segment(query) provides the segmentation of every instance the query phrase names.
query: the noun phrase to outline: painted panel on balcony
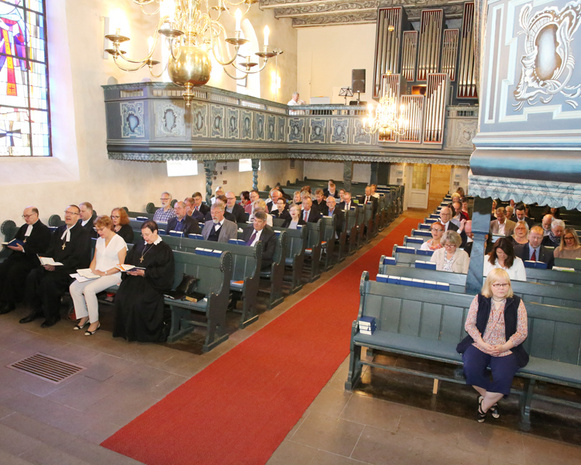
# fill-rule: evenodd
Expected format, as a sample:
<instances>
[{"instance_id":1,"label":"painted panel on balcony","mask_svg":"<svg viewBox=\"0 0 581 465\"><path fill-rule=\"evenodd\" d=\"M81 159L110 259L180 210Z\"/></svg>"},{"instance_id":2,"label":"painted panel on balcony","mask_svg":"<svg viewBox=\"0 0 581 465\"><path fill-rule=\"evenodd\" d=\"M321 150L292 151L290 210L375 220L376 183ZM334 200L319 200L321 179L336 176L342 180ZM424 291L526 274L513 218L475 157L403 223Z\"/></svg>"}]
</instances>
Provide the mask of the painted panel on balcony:
<instances>
[{"instance_id":1,"label":"painted panel on balcony","mask_svg":"<svg viewBox=\"0 0 581 465\"><path fill-rule=\"evenodd\" d=\"M196 103L198 102L192 104L192 138L204 137L208 137L208 124L207 120L208 110L208 104L204 103Z\"/></svg>"},{"instance_id":2,"label":"painted panel on balcony","mask_svg":"<svg viewBox=\"0 0 581 465\"><path fill-rule=\"evenodd\" d=\"M172 103L172 101L157 101L154 105L155 136L163 138L168 137L183 138L185 135L186 124L185 126L185 110L183 106L178 106Z\"/></svg>"},{"instance_id":3,"label":"painted panel on balcony","mask_svg":"<svg viewBox=\"0 0 581 465\"><path fill-rule=\"evenodd\" d=\"M122 138L141 138L145 137L144 102L140 101L134 102L122 102L120 108L121 112L122 130Z\"/></svg>"}]
</instances>

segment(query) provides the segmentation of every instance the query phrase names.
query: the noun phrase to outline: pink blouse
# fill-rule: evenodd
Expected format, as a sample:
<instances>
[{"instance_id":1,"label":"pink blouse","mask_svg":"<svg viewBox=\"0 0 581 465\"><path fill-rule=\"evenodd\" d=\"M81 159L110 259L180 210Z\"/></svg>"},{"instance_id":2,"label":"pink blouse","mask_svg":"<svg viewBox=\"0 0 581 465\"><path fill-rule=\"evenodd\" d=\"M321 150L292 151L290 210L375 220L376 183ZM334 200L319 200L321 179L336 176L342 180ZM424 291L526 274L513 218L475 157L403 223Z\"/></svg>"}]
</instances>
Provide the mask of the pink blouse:
<instances>
[{"instance_id":1,"label":"pink blouse","mask_svg":"<svg viewBox=\"0 0 581 465\"><path fill-rule=\"evenodd\" d=\"M506 301L501 302L497 307L495 302L491 299L491 310L485 331L482 337L484 342L494 346L506 343L504 315L504 310ZM528 333L527 324L527 313L523 302L521 299L517 312L517 330L510 338L514 346L520 345L526 338ZM480 335L476 323L478 308L478 296L476 296L470 306L465 325L465 329L470 336L476 341ZM506 356L512 353L510 349L497 356ZM473 345L478 346L475 342Z\"/></svg>"}]
</instances>

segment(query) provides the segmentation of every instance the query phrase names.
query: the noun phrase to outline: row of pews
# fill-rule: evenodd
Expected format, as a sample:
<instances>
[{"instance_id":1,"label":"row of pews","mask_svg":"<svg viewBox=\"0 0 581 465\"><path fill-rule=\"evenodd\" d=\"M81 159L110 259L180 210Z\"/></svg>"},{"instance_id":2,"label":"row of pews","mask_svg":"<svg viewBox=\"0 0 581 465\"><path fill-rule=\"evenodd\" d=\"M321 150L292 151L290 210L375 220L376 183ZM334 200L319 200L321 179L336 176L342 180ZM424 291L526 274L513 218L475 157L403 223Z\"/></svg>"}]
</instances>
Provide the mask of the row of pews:
<instances>
[{"instance_id":1,"label":"row of pews","mask_svg":"<svg viewBox=\"0 0 581 465\"><path fill-rule=\"evenodd\" d=\"M357 319L352 323L349 370L345 389L355 389L361 382L362 368L367 366L433 378L435 395L440 381L464 384L461 355L456 352L456 346L465 335L464 324L474 294L466 294L466 275L435 270L429 260L430 252L419 251L419 245L430 236L413 234L423 229L417 228L402 246L394 246L392 257L382 256L379 261L378 273L375 280L371 280L367 271L363 272L360 284L360 305ZM524 299L527 310L529 331L525 347L530 356L530 363L516 374L521 382L516 382L513 390L520 398L520 429L530 430L533 401L544 400L574 408L581 408L581 297L576 288L581 282L581 272L527 268L527 282L512 281L514 293ZM451 368L446 371L436 364L422 363L413 367L384 360L379 353L397 357L404 355L413 359L442 362ZM371 335L359 330L360 321L368 325L371 317L377 327ZM549 388L553 385L565 386L573 389L564 396L562 390Z\"/></svg>"}]
</instances>

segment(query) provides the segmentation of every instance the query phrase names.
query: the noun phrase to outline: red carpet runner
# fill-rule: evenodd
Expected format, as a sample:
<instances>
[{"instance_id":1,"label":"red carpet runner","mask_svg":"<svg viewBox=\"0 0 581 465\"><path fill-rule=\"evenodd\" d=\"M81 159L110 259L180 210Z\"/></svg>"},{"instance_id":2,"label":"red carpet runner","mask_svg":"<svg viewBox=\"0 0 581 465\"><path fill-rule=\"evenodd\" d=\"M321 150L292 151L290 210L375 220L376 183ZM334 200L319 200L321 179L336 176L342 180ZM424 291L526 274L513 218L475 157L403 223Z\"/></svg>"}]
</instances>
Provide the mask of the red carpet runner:
<instances>
[{"instance_id":1,"label":"red carpet runner","mask_svg":"<svg viewBox=\"0 0 581 465\"><path fill-rule=\"evenodd\" d=\"M418 219L406 219L377 245L336 276L251 337L245 340L102 443L103 446L149 465L196 465L265 464L349 353L351 323L356 318L359 302L359 282L362 271L367 270L375 277L381 254L391 255L393 244L402 244L404 235L417 225Z\"/></svg>"}]
</instances>

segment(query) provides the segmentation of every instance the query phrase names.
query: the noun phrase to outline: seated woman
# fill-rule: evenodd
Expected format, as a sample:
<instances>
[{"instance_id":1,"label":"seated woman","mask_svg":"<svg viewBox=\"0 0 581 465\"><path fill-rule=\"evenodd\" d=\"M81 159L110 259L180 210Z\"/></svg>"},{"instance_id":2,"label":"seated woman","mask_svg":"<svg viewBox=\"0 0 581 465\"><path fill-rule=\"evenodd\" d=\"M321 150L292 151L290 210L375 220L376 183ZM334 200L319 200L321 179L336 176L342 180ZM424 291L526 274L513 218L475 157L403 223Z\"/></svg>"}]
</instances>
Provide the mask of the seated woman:
<instances>
[{"instance_id":1,"label":"seated woman","mask_svg":"<svg viewBox=\"0 0 581 465\"><path fill-rule=\"evenodd\" d=\"M523 220L518 221L514 229L513 235L510 238L515 246L518 245L523 245L528 243L529 225Z\"/></svg>"},{"instance_id":2,"label":"seated woman","mask_svg":"<svg viewBox=\"0 0 581 465\"><path fill-rule=\"evenodd\" d=\"M127 247L125 240L113 231L113 222L109 216L98 216L94 222L98 237L93 258L90 264L91 272L101 277L83 282L76 280L70 285L69 289L74 305L75 312L78 320L74 330L82 330L86 325L90 324L84 336L93 336L100 327L97 294L102 291L121 282L121 274L115 265L125 262Z\"/></svg>"},{"instance_id":3,"label":"seated woman","mask_svg":"<svg viewBox=\"0 0 581 465\"><path fill-rule=\"evenodd\" d=\"M494 243L490 252L485 258L484 263L483 275L487 277L491 270L495 268L502 268L507 272L511 280L515 280L526 281L526 271L522 259L516 256L514 250L511 239L502 237Z\"/></svg>"},{"instance_id":4,"label":"seated woman","mask_svg":"<svg viewBox=\"0 0 581 465\"><path fill-rule=\"evenodd\" d=\"M265 212L267 216L267 225L272 227L273 225L273 216L269 213L265 201L261 199L259 199L254 202L254 213L261 211ZM251 220L249 217L249 221L253 221L253 216Z\"/></svg>"},{"instance_id":5,"label":"seated woman","mask_svg":"<svg viewBox=\"0 0 581 465\"><path fill-rule=\"evenodd\" d=\"M113 209L111 213L111 218L113 222L113 229L117 234L123 238L126 243L133 243L134 235L132 228L130 224L130 220L125 209L120 207Z\"/></svg>"},{"instance_id":6,"label":"seated woman","mask_svg":"<svg viewBox=\"0 0 581 465\"><path fill-rule=\"evenodd\" d=\"M578 236L574 228L565 228L561 238L561 244L554 251L554 257L559 258L565 258L572 259L581 258L581 247Z\"/></svg>"},{"instance_id":7,"label":"seated woman","mask_svg":"<svg viewBox=\"0 0 581 465\"><path fill-rule=\"evenodd\" d=\"M301 213L301 209L300 205L292 204L289 209L290 217L284 222L282 227L290 229L297 229L297 225L304 225L307 223L303 219Z\"/></svg>"},{"instance_id":8,"label":"seated woman","mask_svg":"<svg viewBox=\"0 0 581 465\"><path fill-rule=\"evenodd\" d=\"M276 207L277 207L272 213L272 217L275 218L279 218L285 220L291 217L286 207L286 200L282 197L277 200Z\"/></svg>"},{"instance_id":9,"label":"seated woman","mask_svg":"<svg viewBox=\"0 0 581 465\"><path fill-rule=\"evenodd\" d=\"M431 232L432 238L422 244L420 248L422 250L430 250L434 251L443 247L441 241L442 236L444 233L445 227L441 222L436 222L431 224Z\"/></svg>"},{"instance_id":10,"label":"seated woman","mask_svg":"<svg viewBox=\"0 0 581 465\"><path fill-rule=\"evenodd\" d=\"M302 202L301 191L295 191L293 195L293 203L299 205L301 205Z\"/></svg>"},{"instance_id":11,"label":"seated woman","mask_svg":"<svg viewBox=\"0 0 581 465\"><path fill-rule=\"evenodd\" d=\"M245 208L244 209L245 213L250 214L252 213L252 203L250 199L250 195L249 191L242 191L240 195L240 205Z\"/></svg>"},{"instance_id":12,"label":"seated woman","mask_svg":"<svg viewBox=\"0 0 581 465\"><path fill-rule=\"evenodd\" d=\"M469 335L457 345L457 351L462 354L466 383L473 386L480 395L478 401L477 422L484 422L489 410L493 418L499 418L500 414L497 403L502 398L509 395L513 378L517 371L528 363L529 357L522 346L528 334L526 309L521 299L513 294L509 276L505 270L496 268L488 274L480 294L475 297L469 309L464 328ZM488 372L487 367L491 369L492 379Z\"/></svg>"},{"instance_id":13,"label":"seated woman","mask_svg":"<svg viewBox=\"0 0 581 465\"><path fill-rule=\"evenodd\" d=\"M322 211L326 206L326 198L322 189L316 189L315 192L315 198L313 202L313 205L320 211Z\"/></svg>"},{"instance_id":14,"label":"seated woman","mask_svg":"<svg viewBox=\"0 0 581 465\"><path fill-rule=\"evenodd\" d=\"M138 267L137 270L125 272L115 299L116 321L113 336L125 338L129 341L152 342L162 342L168 337L164 329L164 293L172 288L175 270L173 254L171 248L161 240L158 234L158 224L150 220L143 223L141 230L143 241L138 241L127 255L125 263Z\"/></svg>"},{"instance_id":15,"label":"seated woman","mask_svg":"<svg viewBox=\"0 0 581 465\"><path fill-rule=\"evenodd\" d=\"M469 255L463 250L458 249L462 241L460 236L457 232L448 230L443 235L441 239L442 248L435 251L432 256L430 261L436 263L436 269L442 271L446 271L458 273L467 273L469 266Z\"/></svg>"}]
</instances>

